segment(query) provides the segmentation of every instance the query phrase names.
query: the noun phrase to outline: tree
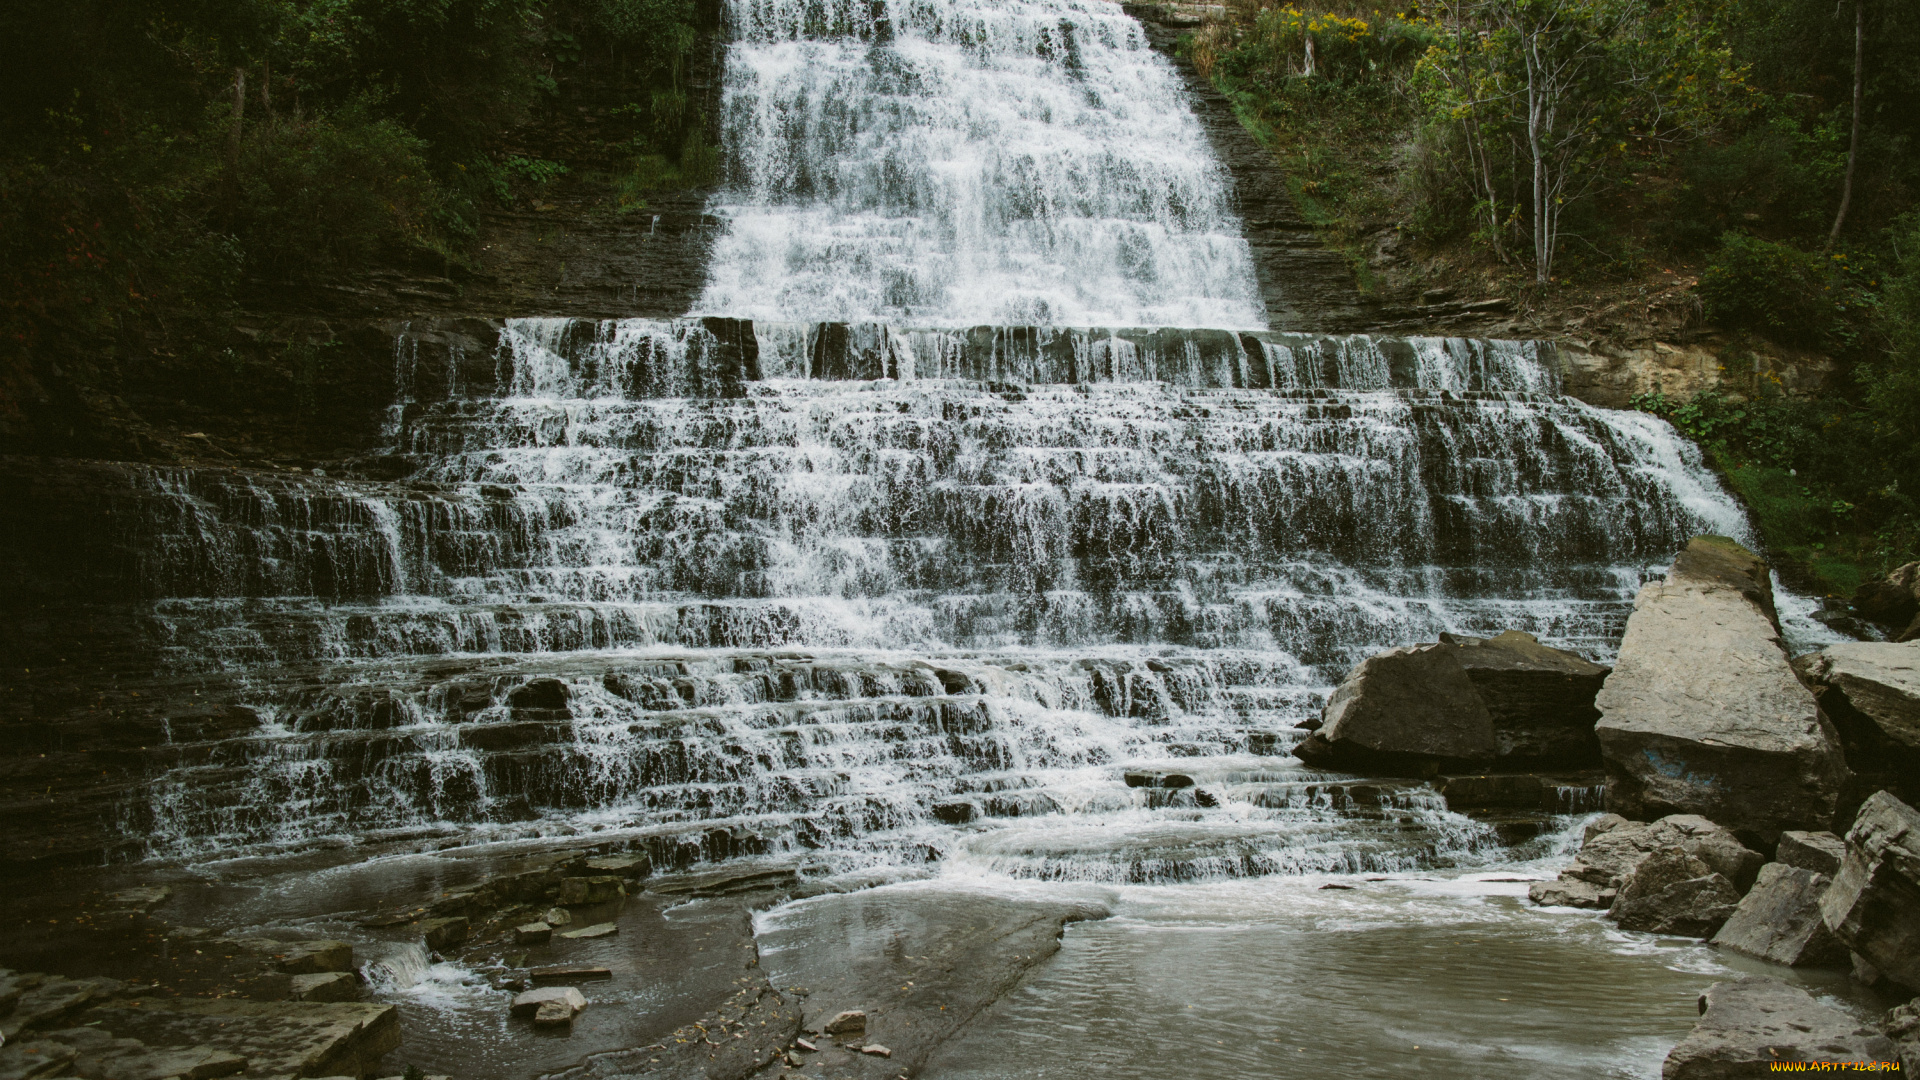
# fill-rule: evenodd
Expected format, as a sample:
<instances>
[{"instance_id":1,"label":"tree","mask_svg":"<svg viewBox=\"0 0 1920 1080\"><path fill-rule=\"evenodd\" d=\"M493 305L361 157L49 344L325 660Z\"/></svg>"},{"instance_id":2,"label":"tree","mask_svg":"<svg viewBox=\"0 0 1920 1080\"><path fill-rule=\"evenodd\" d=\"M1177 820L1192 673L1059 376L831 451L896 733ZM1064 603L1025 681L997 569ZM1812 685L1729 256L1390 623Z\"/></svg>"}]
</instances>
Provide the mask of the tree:
<instances>
[{"instance_id":1,"label":"tree","mask_svg":"<svg viewBox=\"0 0 1920 1080\"><path fill-rule=\"evenodd\" d=\"M1827 243L1828 248L1837 241L1843 227L1852 197L1855 174L1860 150L1864 77L1865 0L1853 0L1855 19L1851 131L1845 176L1840 204Z\"/></svg>"}]
</instances>

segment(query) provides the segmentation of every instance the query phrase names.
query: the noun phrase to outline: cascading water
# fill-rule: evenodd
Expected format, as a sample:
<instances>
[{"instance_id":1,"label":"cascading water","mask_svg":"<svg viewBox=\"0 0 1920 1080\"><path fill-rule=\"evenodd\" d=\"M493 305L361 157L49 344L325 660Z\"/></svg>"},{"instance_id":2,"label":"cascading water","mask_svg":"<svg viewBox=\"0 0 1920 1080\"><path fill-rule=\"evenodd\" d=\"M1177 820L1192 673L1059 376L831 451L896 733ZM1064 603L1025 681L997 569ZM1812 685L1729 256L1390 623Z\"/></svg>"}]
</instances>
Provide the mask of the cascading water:
<instances>
[{"instance_id":1,"label":"cascading water","mask_svg":"<svg viewBox=\"0 0 1920 1080\"><path fill-rule=\"evenodd\" d=\"M1264 327L1267 320L1224 170L1214 159L1170 63L1150 50L1140 24L1103 0L732 0L721 119L727 184L710 208L724 223L697 311L758 320L881 320L916 326L995 324Z\"/></svg>"},{"instance_id":2,"label":"cascading water","mask_svg":"<svg viewBox=\"0 0 1920 1080\"><path fill-rule=\"evenodd\" d=\"M635 832L662 862L801 850L841 866L951 858L1030 878L1135 881L1415 866L1488 843L1491 835L1415 788L1361 796L1286 756L1303 720L1358 657L1395 643L1516 628L1602 658L1618 639L1633 589L1691 533L1744 533L1742 518L1687 445L1660 421L1556 398L1552 357L1535 344L1193 331L899 330L882 325L513 321L504 326L490 376L458 383L426 369L403 336L392 451L414 465L405 483L153 470L139 547L169 554L148 568L154 625L172 663L241 679L265 723L251 736L179 748L179 766L155 780L140 822L160 855L434 831L496 836L608 827ZM1128 786L1127 770L1178 767L1194 787Z\"/></svg>"}]
</instances>

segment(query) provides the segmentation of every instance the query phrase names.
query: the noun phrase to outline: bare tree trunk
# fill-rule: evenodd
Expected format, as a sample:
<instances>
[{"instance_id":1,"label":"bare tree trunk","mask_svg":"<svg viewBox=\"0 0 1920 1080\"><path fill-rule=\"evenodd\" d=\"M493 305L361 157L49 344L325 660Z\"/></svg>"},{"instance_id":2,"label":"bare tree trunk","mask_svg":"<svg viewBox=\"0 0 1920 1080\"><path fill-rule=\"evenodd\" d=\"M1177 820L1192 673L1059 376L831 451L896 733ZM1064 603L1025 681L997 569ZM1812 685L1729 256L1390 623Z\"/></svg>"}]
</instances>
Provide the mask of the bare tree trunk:
<instances>
[{"instance_id":1,"label":"bare tree trunk","mask_svg":"<svg viewBox=\"0 0 1920 1080\"><path fill-rule=\"evenodd\" d=\"M1864 34L1864 12L1865 0L1854 0L1856 14L1855 27L1855 43L1851 138L1841 202L1825 247L1830 248L1839 238L1849 208L1859 154L1863 105Z\"/></svg>"},{"instance_id":2,"label":"bare tree trunk","mask_svg":"<svg viewBox=\"0 0 1920 1080\"><path fill-rule=\"evenodd\" d=\"M270 59L264 59L261 86L261 96L264 110L270 128L272 127L274 116L270 93L271 77Z\"/></svg>"},{"instance_id":3,"label":"bare tree trunk","mask_svg":"<svg viewBox=\"0 0 1920 1080\"><path fill-rule=\"evenodd\" d=\"M1528 119L1528 143L1532 169L1533 236L1536 262L1536 283L1548 283L1552 256L1549 208L1550 188L1546 155L1542 143L1542 129L1548 122L1547 116L1549 87L1545 85L1547 76L1537 50L1540 30L1536 28L1528 32L1523 48L1527 71Z\"/></svg>"},{"instance_id":4,"label":"bare tree trunk","mask_svg":"<svg viewBox=\"0 0 1920 1080\"><path fill-rule=\"evenodd\" d=\"M1303 34L1304 42L1304 76L1309 77L1314 76L1315 64L1314 47L1313 40L1310 33Z\"/></svg>"},{"instance_id":5,"label":"bare tree trunk","mask_svg":"<svg viewBox=\"0 0 1920 1080\"><path fill-rule=\"evenodd\" d=\"M241 150L246 93L246 84L244 67L238 66L234 67L233 106L228 149L228 163L230 168L237 169Z\"/></svg>"}]
</instances>

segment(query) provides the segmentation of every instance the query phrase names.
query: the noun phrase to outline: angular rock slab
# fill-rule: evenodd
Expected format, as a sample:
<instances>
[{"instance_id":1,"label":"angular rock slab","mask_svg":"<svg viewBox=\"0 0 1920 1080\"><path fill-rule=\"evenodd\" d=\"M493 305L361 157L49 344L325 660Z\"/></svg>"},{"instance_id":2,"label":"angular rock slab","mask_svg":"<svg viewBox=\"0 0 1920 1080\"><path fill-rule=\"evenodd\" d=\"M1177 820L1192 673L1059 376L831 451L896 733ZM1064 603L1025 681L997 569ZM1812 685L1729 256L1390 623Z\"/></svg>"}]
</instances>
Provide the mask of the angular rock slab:
<instances>
[{"instance_id":1,"label":"angular rock slab","mask_svg":"<svg viewBox=\"0 0 1920 1080\"><path fill-rule=\"evenodd\" d=\"M1821 915L1819 901L1832 880L1822 874L1777 862L1764 865L1754 886L1741 900L1735 912L1712 938L1712 944L1749 956L1789 966L1847 966L1849 953L1826 926Z\"/></svg>"},{"instance_id":2,"label":"angular rock slab","mask_svg":"<svg viewBox=\"0 0 1920 1080\"><path fill-rule=\"evenodd\" d=\"M510 1006L510 1014L517 1017L533 1016L544 1006L550 1003L556 1003L565 1008L569 1019L587 1007L588 1001L578 989L570 986L550 986L522 992L513 999Z\"/></svg>"},{"instance_id":3,"label":"angular rock slab","mask_svg":"<svg viewBox=\"0 0 1920 1080\"><path fill-rule=\"evenodd\" d=\"M1887 1036L1894 1042L1906 1077L1920 1075L1920 1001L1911 1001L1890 1011L1884 1025Z\"/></svg>"},{"instance_id":4,"label":"angular rock slab","mask_svg":"<svg viewBox=\"0 0 1920 1080\"><path fill-rule=\"evenodd\" d=\"M1903 643L1871 642L1843 642L1795 660L1795 667L1813 688L1822 710L1839 732L1847 762L1856 775L1851 804L1842 804L1841 813L1850 815L1856 803L1876 790L1887 789L1911 802L1920 800L1920 640Z\"/></svg>"},{"instance_id":5,"label":"angular rock slab","mask_svg":"<svg viewBox=\"0 0 1920 1080\"><path fill-rule=\"evenodd\" d=\"M1622 929L1703 938L1714 933L1736 910L1740 897L1729 880L1681 848L1673 847L1653 852L1637 866L1622 884L1609 913Z\"/></svg>"},{"instance_id":6,"label":"angular rock slab","mask_svg":"<svg viewBox=\"0 0 1920 1080\"><path fill-rule=\"evenodd\" d=\"M1321 727L1294 749L1295 756L1314 766L1395 775L1428 775L1445 770L1469 770L1491 763L1497 753L1492 719L1457 657L1454 646L1435 644L1402 647L1368 657L1355 667L1328 700Z\"/></svg>"},{"instance_id":7,"label":"angular rock slab","mask_svg":"<svg viewBox=\"0 0 1920 1080\"><path fill-rule=\"evenodd\" d=\"M1778 862L1831 877L1837 873L1845 852L1844 839L1831 832L1789 831L1783 834L1776 849L1775 858Z\"/></svg>"},{"instance_id":8,"label":"angular rock slab","mask_svg":"<svg viewBox=\"0 0 1920 1080\"><path fill-rule=\"evenodd\" d=\"M1702 1017L1690 1034L1670 1052L1662 1068L1662 1080L1721 1080L1725 1078L1768 1075L1771 1062L1884 1062L1894 1060L1895 1045L1880 1033L1831 1008L1816 1003L1810 995L1775 978L1756 976L1713 984L1700 998Z\"/></svg>"},{"instance_id":9,"label":"angular rock slab","mask_svg":"<svg viewBox=\"0 0 1920 1080\"><path fill-rule=\"evenodd\" d=\"M1507 769L1567 769L1598 768L1602 760L1594 726L1600 715L1593 703L1610 669L1568 652L1542 645L1531 635L1518 631L1508 631L1487 639L1441 634L1441 642L1457 649L1455 655L1492 719L1497 765Z\"/></svg>"},{"instance_id":10,"label":"angular rock slab","mask_svg":"<svg viewBox=\"0 0 1920 1080\"><path fill-rule=\"evenodd\" d=\"M1632 818L1681 813L1699 814L1771 847L1786 829L1825 829L1834 815L1846 774L1838 736L1790 665L1769 608L1753 598L1757 586L1739 573L1710 574L1697 570L1703 558L1719 558L1730 541L1696 537L1665 581L1645 586L1636 599L1616 665L1595 701L1602 715L1596 727L1609 776L1608 806ZM1688 572L1688 555L1705 550Z\"/></svg>"},{"instance_id":11,"label":"angular rock slab","mask_svg":"<svg viewBox=\"0 0 1920 1080\"><path fill-rule=\"evenodd\" d=\"M1920 990L1920 813L1883 790L1867 800L1846 837L1846 859L1820 902L1824 920L1838 938L1885 976L1912 990Z\"/></svg>"},{"instance_id":12,"label":"angular rock slab","mask_svg":"<svg viewBox=\"0 0 1920 1080\"><path fill-rule=\"evenodd\" d=\"M111 1002L90 1011L86 1019L98 1019L105 1029L158 1046L203 1046L247 1058L249 1073L260 1076L368 1076L383 1056L400 1046L401 1032L397 1007L384 1004L285 1002L144 998Z\"/></svg>"},{"instance_id":13,"label":"angular rock slab","mask_svg":"<svg viewBox=\"0 0 1920 1080\"><path fill-rule=\"evenodd\" d=\"M358 979L350 972L323 972L317 973L296 975L291 978L289 994L290 999L300 1001L325 1002L355 1001L360 996Z\"/></svg>"}]
</instances>

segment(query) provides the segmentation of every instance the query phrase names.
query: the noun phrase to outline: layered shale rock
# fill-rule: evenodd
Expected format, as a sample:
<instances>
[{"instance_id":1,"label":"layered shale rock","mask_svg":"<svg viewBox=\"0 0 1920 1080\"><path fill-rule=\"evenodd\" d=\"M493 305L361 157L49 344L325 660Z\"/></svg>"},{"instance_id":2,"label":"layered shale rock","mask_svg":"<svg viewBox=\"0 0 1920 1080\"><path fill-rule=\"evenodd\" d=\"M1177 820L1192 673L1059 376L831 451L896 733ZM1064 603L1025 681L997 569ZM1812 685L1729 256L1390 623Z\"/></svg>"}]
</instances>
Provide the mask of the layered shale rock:
<instances>
[{"instance_id":1,"label":"layered shale rock","mask_svg":"<svg viewBox=\"0 0 1920 1080\"><path fill-rule=\"evenodd\" d=\"M1487 639L1441 634L1441 642L1455 647L1455 658L1466 673L1493 721L1496 765L1514 769L1596 768L1602 760L1594 726L1600 715L1593 703L1610 669L1569 652L1541 645L1531 634L1511 630Z\"/></svg>"},{"instance_id":2,"label":"layered shale rock","mask_svg":"<svg viewBox=\"0 0 1920 1080\"><path fill-rule=\"evenodd\" d=\"M1731 539L1696 536L1676 560L1665 581L1648 584L1637 597L1616 666L1595 701L1603 716L1596 727L1609 775L1609 806L1632 817L1678 812L1699 814L1771 846L1786 829L1822 829L1833 819L1846 771L1837 735L1791 667L1777 631L1766 565Z\"/></svg>"},{"instance_id":3,"label":"layered shale rock","mask_svg":"<svg viewBox=\"0 0 1920 1080\"><path fill-rule=\"evenodd\" d=\"M1807 993L1771 977L1757 976L1713 984L1700 998L1701 1019L1687 1038L1674 1048L1663 1065L1662 1080L1721 1080L1728 1077L1765 1075L1774 1062L1886 1062L1894 1059L1895 1045L1881 1033L1813 1000Z\"/></svg>"},{"instance_id":4,"label":"layered shale rock","mask_svg":"<svg viewBox=\"0 0 1920 1080\"><path fill-rule=\"evenodd\" d=\"M1920 812L1883 791L1867 800L1846 837L1846 854L1836 878L1821 900L1824 921L1849 949L1885 976L1913 990L1920 990Z\"/></svg>"}]
</instances>

